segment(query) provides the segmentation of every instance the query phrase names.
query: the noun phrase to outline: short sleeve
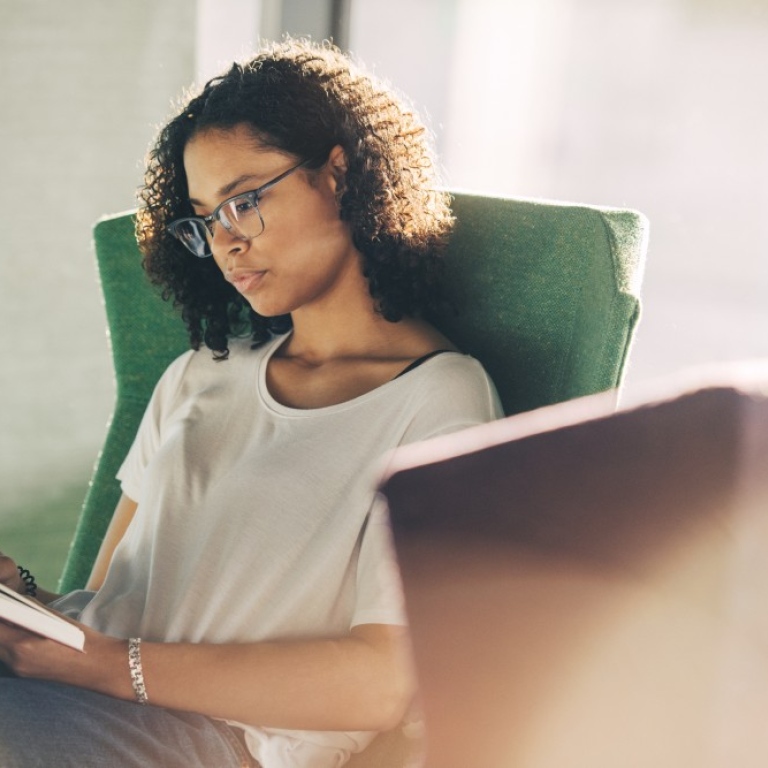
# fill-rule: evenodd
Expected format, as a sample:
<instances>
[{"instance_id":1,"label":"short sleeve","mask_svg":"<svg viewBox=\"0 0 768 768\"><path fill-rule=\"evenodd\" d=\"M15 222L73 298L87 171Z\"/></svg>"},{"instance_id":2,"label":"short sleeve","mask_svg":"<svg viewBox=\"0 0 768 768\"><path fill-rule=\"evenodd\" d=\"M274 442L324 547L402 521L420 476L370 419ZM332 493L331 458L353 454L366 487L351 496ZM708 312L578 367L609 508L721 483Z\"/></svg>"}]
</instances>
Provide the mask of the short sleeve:
<instances>
[{"instance_id":1,"label":"short sleeve","mask_svg":"<svg viewBox=\"0 0 768 768\"><path fill-rule=\"evenodd\" d=\"M441 356L435 360L432 376L425 380L423 389L420 393L421 401L414 417L405 433L402 444L425 440L482 424L503 417L503 409L494 384L480 363L469 355L455 354Z\"/></svg>"},{"instance_id":2,"label":"short sleeve","mask_svg":"<svg viewBox=\"0 0 768 768\"><path fill-rule=\"evenodd\" d=\"M136 501L140 498L142 480L145 468L162 443L163 423L171 411L181 382L194 352L190 350L179 357L167 368L156 385L140 424L132 445L116 476L121 483L122 490L127 496Z\"/></svg>"},{"instance_id":3,"label":"short sleeve","mask_svg":"<svg viewBox=\"0 0 768 768\"><path fill-rule=\"evenodd\" d=\"M357 570L357 598L351 626L366 624L384 624L407 625L405 612L402 586L392 538L386 502L383 496L377 495L363 530Z\"/></svg>"}]
</instances>

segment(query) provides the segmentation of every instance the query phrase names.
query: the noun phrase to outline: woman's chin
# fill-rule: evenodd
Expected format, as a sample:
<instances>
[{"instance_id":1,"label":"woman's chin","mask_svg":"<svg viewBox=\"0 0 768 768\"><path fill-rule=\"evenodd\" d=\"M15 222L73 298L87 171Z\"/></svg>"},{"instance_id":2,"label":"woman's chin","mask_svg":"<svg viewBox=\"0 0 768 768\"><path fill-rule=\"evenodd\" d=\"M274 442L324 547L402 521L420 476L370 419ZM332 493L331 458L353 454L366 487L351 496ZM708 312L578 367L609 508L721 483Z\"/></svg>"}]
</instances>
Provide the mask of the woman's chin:
<instances>
[{"instance_id":1,"label":"woman's chin","mask_svg":"<svg viewBox=\"0 0 768 768\"><path fill-rule=\"evenodd\" d=\"M287 308L281 305L277 305L271 302L259 301L257 297L252 297L244 296L244 297L253 310L255 312L262 317L269 319L279 318L291 314L291 308Z\"/></svg>"}]
</instances>

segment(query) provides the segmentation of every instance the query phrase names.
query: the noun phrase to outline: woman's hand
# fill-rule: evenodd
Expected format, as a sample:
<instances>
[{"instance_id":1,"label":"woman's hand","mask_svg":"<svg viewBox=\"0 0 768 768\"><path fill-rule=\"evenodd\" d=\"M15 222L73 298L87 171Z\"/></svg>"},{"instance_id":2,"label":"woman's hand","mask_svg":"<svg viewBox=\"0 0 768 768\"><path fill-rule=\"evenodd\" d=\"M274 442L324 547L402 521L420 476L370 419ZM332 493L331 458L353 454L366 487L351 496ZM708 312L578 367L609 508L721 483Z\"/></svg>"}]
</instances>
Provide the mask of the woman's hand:
<instances>
[{"instance_id":1,"label":"woman's hand","mask_svg":"<svg viewBox=\"0 0 768 768\"><path fill-rule=\"evenodd\" d=\"M20 594L25 594L26 590L26 585L20 575L16 562L0 551L0 583L12 590Z\"/></svg>"},{"instance_id":2,"label":"woman's hand","mask_svg":"<svg viewBox=\"0 0 768 768\"><path fill-rule=\"evenodd\" d=\"M127 659L127 645L125 641L109 637L79 623L66 619L84 630L86 637L83 653L62 644L27 631L14 625L0 621L0 659L19 677L43 679L79 686L121 698L132 699L133 693Z\"/></svg>"},{"instance_id":3,"label":"woman's hand","mask_svg":"<svg viewBox=\"0 0 768 768\"><path fill-rule=\"evenodd\" d=\"M12 590L22 595L28 595L26 582L22 578L17 564L14 560L0 552L0 583ZM41 603L46 605L60 596L58 594L43 589L38 585L36 585L36 599Z\"/></svg>"}]
</instances>

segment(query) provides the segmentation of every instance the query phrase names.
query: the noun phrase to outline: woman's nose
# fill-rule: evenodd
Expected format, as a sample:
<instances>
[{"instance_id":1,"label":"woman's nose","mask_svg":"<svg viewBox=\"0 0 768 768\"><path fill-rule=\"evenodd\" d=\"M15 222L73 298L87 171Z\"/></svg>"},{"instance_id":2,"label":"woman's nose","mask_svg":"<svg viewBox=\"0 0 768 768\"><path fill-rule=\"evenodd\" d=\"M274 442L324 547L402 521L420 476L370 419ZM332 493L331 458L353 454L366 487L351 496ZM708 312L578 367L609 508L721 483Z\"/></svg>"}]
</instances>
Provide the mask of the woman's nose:
<instances>
[{"instance_id":1,"label":"woman's nose","mask_svg":"<svg viewBox=\"0 0 768 768\"><path fill-rule=\"evenodd\" d=\"M212 231L209 239L211 251L214 255L219 254L221 257L234 256L240 253L246 249L247 240L237 235L226 228L220 221L216 221L213 225Z\"/></svg>"}]
</instances>

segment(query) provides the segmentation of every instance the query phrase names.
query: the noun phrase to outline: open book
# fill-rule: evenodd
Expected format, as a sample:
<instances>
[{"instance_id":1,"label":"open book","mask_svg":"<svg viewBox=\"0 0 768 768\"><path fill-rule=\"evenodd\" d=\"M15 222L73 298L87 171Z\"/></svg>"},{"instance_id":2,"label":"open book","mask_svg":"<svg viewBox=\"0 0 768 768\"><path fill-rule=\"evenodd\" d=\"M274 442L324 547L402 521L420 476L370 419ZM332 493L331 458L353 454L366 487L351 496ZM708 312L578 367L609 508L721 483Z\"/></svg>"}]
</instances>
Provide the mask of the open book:
<instances>
[{"instance_id":1,"label":"open book","mask_svg":"<svg viewBox=\"0 0 768 768\"><path fill-rule=\"evenodd\" d=\"M7 621L25 629L81 651L84 647L85 635L81 629L39 603L15 592L4 585L0 583L0 619Z\"/></svg>"}]
</instances>

